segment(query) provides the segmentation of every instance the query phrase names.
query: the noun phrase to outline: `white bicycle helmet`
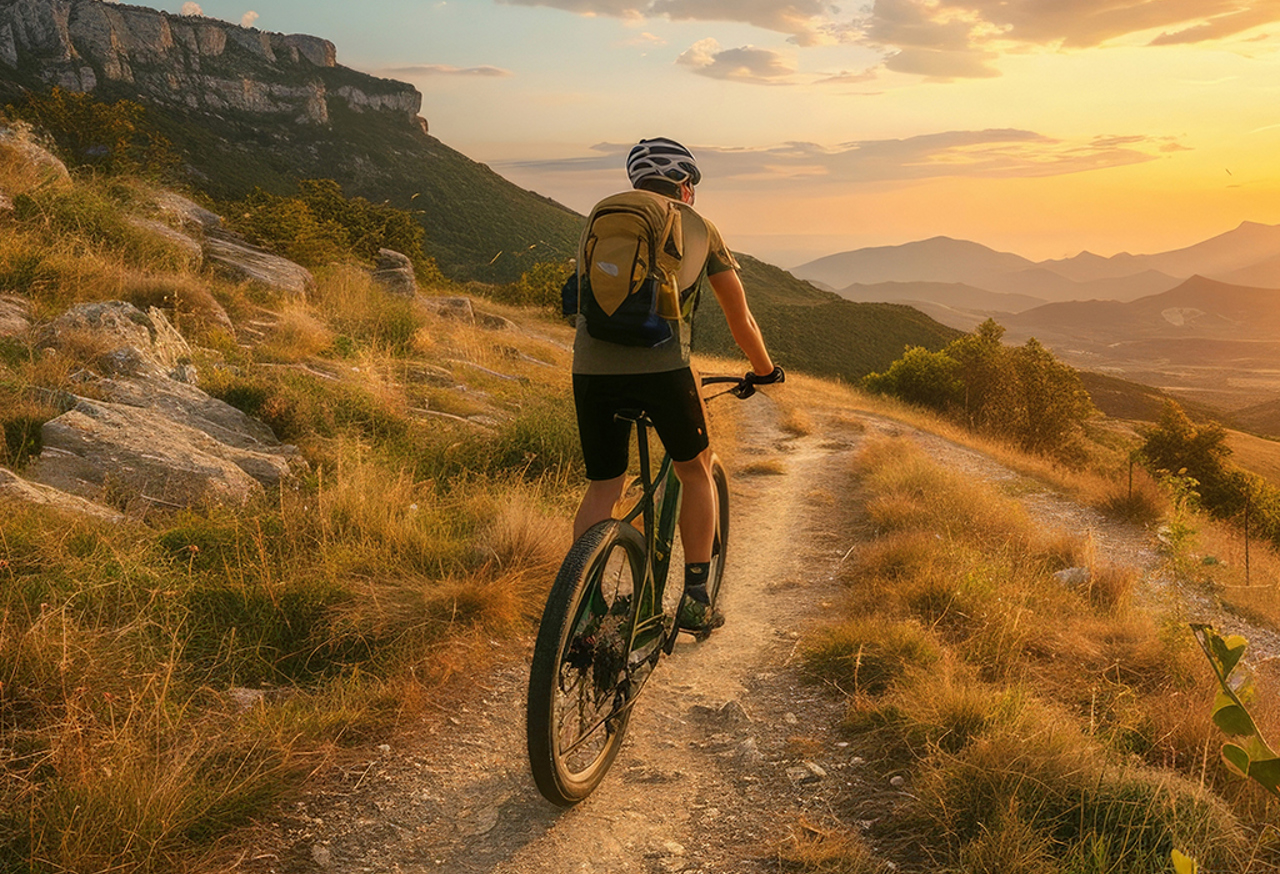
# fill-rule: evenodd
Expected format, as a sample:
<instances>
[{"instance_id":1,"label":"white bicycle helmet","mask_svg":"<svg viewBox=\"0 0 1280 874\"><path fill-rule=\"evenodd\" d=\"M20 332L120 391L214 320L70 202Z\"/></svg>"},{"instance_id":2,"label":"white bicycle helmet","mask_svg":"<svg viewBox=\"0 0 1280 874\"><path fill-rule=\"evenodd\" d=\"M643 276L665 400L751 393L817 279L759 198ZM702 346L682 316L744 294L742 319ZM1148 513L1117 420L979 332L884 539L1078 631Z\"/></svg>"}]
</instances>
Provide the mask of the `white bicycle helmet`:
<instances>
[{"instance_id":1,"label":"white bicycle helmet","mask_svg":"<svg viewBox=\"0 0 1280 874\"><path fill-rule=\"evenodd\" d=\"M695 158L687 148L671 139L659 137L641 140L629 153L626 164L627 173L634 188L641 180L652 177L661 177L679 184L687 181L692 185L700 184L701 174Z\"/></svg>"}]
</instances>

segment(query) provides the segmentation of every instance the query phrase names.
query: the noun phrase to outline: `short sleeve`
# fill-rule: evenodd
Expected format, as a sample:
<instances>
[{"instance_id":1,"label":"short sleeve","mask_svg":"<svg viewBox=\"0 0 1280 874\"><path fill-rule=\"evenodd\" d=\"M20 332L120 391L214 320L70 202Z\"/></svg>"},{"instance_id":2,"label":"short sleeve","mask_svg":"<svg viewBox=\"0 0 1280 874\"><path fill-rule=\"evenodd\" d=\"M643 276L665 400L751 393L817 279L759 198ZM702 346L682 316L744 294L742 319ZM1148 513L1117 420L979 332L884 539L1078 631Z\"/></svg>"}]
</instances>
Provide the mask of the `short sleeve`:
<instances>
[{"instance_id":1,"label":"short sleeve","mask_svg":"<svg viewBox=\"0 0 1280 874\"><path fill-rule=\"evenodd\" d=\"M709 236L709 246L706 270L708 276L740 268L732 253L725 244L723 239L718 230L711 222L704 219L708 228Z\"/></svg>"}]
</instances>

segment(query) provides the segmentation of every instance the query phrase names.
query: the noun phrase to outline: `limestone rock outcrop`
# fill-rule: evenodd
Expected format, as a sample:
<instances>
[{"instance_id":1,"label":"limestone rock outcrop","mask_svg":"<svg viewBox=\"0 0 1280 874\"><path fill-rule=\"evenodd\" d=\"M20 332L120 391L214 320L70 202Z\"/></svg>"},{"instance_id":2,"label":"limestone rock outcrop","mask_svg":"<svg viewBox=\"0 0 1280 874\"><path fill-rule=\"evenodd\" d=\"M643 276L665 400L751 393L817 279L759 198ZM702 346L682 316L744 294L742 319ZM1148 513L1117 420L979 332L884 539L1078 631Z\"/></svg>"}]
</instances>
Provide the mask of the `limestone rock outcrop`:
<instances>
[{"instance_id":1,"label":"limestone rock outcrop","mask_svg":"<svg viewBox=\"0 0 1280 874\"><path fill-rule=\"evenodd\" d=\"M42 454L24 469L21 481L10 473L4 496L46 502L52 489L93 502L105 502L143 512L152 507L182 507L213 502L241 504L306 467L295 447L281 444L267 426L195 387L189 347L160 310L152 308L147 314L128 303L113 301L77 305L48 326L39 339L40 345L57 348L72 343L103 350L94 361L94 371L81 374L83 393L57 398L63 413L42 426Z\"/></svg>"},{"instance_id":2,"label":"limestone rock outcrop","mask_svg":"<svg viewBox=\"0 0 1280 874\"><path fill-rule=\"evenodd\" d=\"M301 123L323 124L328 121L331 101L338 100L355 112L386 111L417 117L422 97L412 86L339 68L333 43L316 37L261 31L198 15L182 15L97 0L0 0L0 70L38 66L41 81L73 91L90 92L109 82L125 83L152 101L211 112L232 111L286 115ZM341 71L341 76L325 76L329 70Z\"/></svg>"}]
</instances>

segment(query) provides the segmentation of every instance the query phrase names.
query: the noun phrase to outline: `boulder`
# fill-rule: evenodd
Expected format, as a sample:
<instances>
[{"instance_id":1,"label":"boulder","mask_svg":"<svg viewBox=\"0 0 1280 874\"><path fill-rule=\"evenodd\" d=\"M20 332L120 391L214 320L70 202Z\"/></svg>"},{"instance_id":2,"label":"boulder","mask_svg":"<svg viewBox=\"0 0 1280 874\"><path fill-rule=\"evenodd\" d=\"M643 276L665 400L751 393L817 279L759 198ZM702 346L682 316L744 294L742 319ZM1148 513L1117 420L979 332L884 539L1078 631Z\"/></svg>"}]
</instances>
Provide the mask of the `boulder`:
<instances>
[{"instance_id":1,"label":"boulder","mask_svg":"<svg viewBox=\"0 0 1280 874\"><path fill-rule=\"evenodd\" d=\"M289 260L242 242L219 236L205 239L203 245L205 259L234 278L251 280L292 294L303 295L314 286L314 279L309 270Z\"/></svg>"},{"instance_id":2,"label":"boulder","mask_svg":"<svg viewBox=\"0 0 1280 874\"><path fill-rule=\"evenodd\" d=\"M0 296L0 338L21 336L26 334L31 327L29 302L25 299L13 296Z\"/></svg>"},{"instance_id":3,"label":"boulder","mask_svg":"<svg viewBox=\"0 0 1280 874\"><path fill-rule=\"evenodd\" d=\"M203 250L201 244L190 236L159 221L134 217L126 219L130 225L160 238L182 252L193 266L197 267L203 262Z\"/></svg>"},{"instance_id":4,"label":"boulder","mask_svg":"<svg viewBox=\"0 0 1280 874\"><path fill-rule=\"evenodd\" d=\"M0 468L0 506L7 504L30 504L53 508L69 514L90 516L112 522L118 522L124 519L123 514L106 506L43 484L26 481L7 469Z\"/></svg>"},{"instance_id":5,"label":"boulder","mask_svg":"<svg viewBox=\"0 0 1280 874\"><path fill-rule=\"evenodd\" d=\"M181 507L214 503L241 505L264 490L259 478L279 480L289 474L289 463L283 457L224 444L197 428L175 422L159 410L80 398L73 409L46 423L42 429L43 453L25 469L28 480L92 500L109 495L130 505Z\"/></svg>"},{"instance_id":6,"label":"boulder","mask_svg":"<svg viewBox=\"0 0 1280 874\"><path fill-rule=\"evenodd\" d=\"M386 291L397 296L413 297L417 294L418 288L412 262L407 256L393 250L384 248L379 250L376 261L376 268L372 275L375 282Z\"/></svg>"},{"instance_id":7,"label":"boulder","mask_svg":"<svg viewBox=\"0 0 1280 874\"><path fill-rule=\"evenodd\" d=\"M106 494L133 507L165 506L182 507L213 502L241 504L306 466L295 447L281 444L267 426L194 386L195 370L189 363L190 347L161 311L153 307L145 314L129 303L115 302L80 304L53 322L45 332L44 345L57 347L74 339L105 350L95 360L99 374L85 377L95 399L67 396L57 407L65 412L42 427L43 452L26 470L28 480L88 499L102 499Z\"/></svg>"},{"instance_id":8,"label":"boulder","mask_svg":"<svg viewBox=\"0 0 1280 874\"><path fill-rule=\"evenodd\" d=\"M7 125L0 125L0 148L15 153L40 182L59 182L69 180L70 174L65 164L46 149L34 142L29 126L22 123L14 123Z\"/></svg>"},{"instance_id":9,"label":"boulder","mask_svg":"<svg viewBox=\"0 0 1280 874\"><path fill-rule=\"evenodd\" d=\"M419 299L426 308L440 317L470 323L475 323L475 313L470 298L464 297L420 297Z\"/></svg>"},{"instance_id":10,"label":"boulder","mask_svg":"<svg viewBox=\"0 0 1280 874\"><path fill-rule=\"evenodd\" d=\"M292 459L298 457L296 448L281 443L267 425L192 385L173 379L138 380L109 378L95 381L95 391L106 400L122 405L150 409L177 423L198 430L231 447L269 453ZM274 485L280 480L273 465L272 472L258 478L266 485Z\"/></svg>"},{"instance_id":11,"label":"boulder","mask_svg":"<svg viewBox=\"0 0 1280 874\"><path fill-rule=\"evenodd\" d=\"M80 303L58 318L45 329L39 343L41 347L64 348L70 341L88 338L92 345L103 350L96 363L109 375L145 378L166 376L190 356L191 350L185 340L174 328L162 311L152 306L147 314L129 303L121 301Z\"/></svg>"},{"instance_id":12,"label":"boulder","mask_svg":"<svg viewBox=\"0 0 1280 874\"><path fill-rule=\"evenodd\" d=\"M203 235L223 230L223 222L221 217L188 199L170 191L164 191L155 197L154 203L161 213L176 219L183 227Z\"/></svg>"}]
</instances>

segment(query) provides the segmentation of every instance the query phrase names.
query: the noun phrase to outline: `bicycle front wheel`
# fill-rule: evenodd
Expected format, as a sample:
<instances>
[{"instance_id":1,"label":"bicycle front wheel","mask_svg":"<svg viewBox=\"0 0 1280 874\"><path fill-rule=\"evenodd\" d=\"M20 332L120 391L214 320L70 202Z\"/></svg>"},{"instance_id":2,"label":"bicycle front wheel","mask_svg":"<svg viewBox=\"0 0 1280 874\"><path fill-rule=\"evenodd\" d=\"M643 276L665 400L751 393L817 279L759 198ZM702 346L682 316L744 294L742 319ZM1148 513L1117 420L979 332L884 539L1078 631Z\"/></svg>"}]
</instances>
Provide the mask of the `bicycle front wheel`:
<instances>
[{"instance_id":1,"label":"bicycle front wheel","mask_svg":"<svg viewBox=\"0 0 1280 874\"><path fill-rule=\"evenodd\" d=\"M561 567L547 601L534 649L528 689L527 744L533 778L542 795L559 806L570 806L586 798L599 784L620 749L629 718L631 690L628 660L634 616L645 575L645 544L642 536L632 525L609 519L592 527L574 544Z\"/></svg>"},{"instance_id":2,"label":"bicycle front wheel","mask_svg":"<svg viewBox=\"0 0 1280 874\"><path fill-rule=\"evenodd\" d=\"M711 459L712 477L716 495L716 516L711 565L709 571L708 590L713 608L717 603L722 584L729 539L729 493L727 472L719 458L713 454Z\"/></svg>"}]
</instances>

